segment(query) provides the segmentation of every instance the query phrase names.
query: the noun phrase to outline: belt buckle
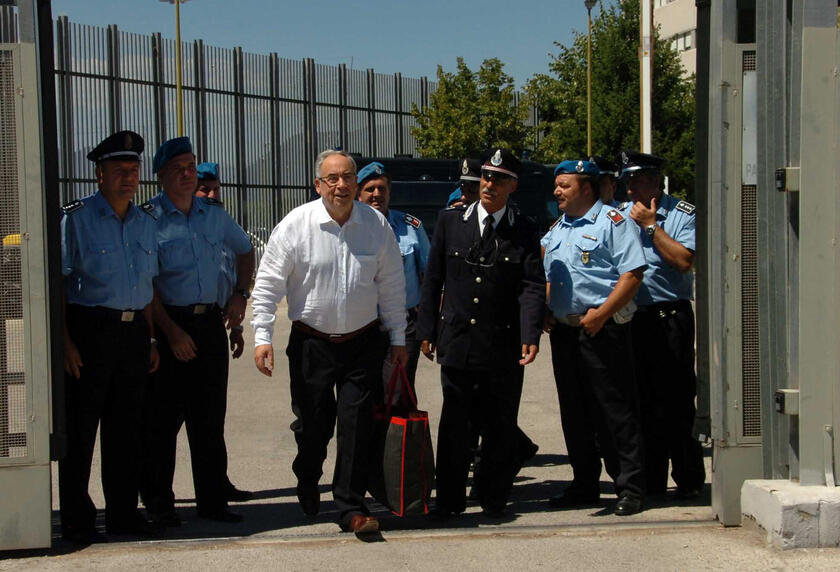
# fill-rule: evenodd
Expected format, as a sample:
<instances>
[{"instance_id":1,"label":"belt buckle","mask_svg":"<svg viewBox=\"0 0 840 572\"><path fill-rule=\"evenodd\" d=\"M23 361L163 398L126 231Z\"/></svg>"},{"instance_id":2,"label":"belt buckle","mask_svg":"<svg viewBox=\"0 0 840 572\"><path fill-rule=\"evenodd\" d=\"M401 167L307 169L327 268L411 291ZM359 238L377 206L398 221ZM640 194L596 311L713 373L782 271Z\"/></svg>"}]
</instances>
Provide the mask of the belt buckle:
<instances>
[{"instance_id":1,"label":"belt buckle","mask_svg":"<svg viewBox=\"0 0 840 572\"><path fill-rule=\"evenodd\" d=\"M205 304L196 304L193 308L193 313L197 315L203 314L205 313L207 309L207 305Z\"/></svg>"},{"instance_id":2,"label":"belt buckle","mask_svg":"<svg viewBox=\"0 0 840 572\"><path fill-rule=\"evenodd\" d=\"M135 313L134 311L123 311L121 314L121 321L124 322L133 322Z\"/></svg>"}]
</instances>

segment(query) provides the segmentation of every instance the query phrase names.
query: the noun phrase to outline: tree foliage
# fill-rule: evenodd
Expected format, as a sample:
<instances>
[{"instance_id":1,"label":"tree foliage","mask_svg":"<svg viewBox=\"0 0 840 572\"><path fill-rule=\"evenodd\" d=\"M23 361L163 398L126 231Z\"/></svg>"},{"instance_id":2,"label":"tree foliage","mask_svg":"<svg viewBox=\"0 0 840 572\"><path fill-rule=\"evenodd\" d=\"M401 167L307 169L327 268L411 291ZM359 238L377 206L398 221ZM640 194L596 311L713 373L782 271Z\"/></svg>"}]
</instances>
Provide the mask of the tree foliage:
<instances>
[{"instance_id":1,"label":"tree foliage","mask_svg":"<svg viewBox=\"0 0 840 572\"><path fill-rule=\"evenodd\" d=\"M592 153L614 158L625 148L638 149L640 145L639 23L640 17L638 0L617 0L608 6L601 5L600 15L593 12L591 47L592 55ZM560 51L553 56L549 67L551 74L537 74L528 83L526 90L528 100L538 108L540 140L529 141L534 150L534 159L546 162L557 162L566 158L577 158L586 155L587 117L586 80L587 35L577 32L570 46L556 43ZM694 78L683 78L679 56L669 43L660 39L657 32L654 42L654 62L652 98L652 152L667 159L666 169L672 193L691 199L694 185L694 135L695 129Z\"/></svg>"},{"instance_id":2,"label":"tree foliage","mask_svg":"<svg viewBox=\"0 0 840 572\"><path fill-rule=\"evenodd\" d=\"M505 146L520 154L524 147L527 130L524 123L527 112L525 107L516 101L517 96L512 78L503 72L503 63L495 58L484 60L478 72L473 72L459 56L455 72L447 72L439 65L437 69L438 88L430 95L429 106L421 111L413 104L412 114L419 124L411 129L423 157L454 158L473 156L490 147Z\"/></svg>"}]
</instances>

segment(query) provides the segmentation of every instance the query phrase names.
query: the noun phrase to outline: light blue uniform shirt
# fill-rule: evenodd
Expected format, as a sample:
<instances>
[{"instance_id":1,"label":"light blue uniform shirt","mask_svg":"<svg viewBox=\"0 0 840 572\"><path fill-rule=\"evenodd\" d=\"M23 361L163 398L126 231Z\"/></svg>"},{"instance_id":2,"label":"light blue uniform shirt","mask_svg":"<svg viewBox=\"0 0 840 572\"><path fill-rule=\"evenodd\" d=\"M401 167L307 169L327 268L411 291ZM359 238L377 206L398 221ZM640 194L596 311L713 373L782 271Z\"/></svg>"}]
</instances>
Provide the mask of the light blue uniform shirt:
<instances>
[{"instance_id":1,"label":"light blue uniform shirt","mask_svg":"<svg viewBox=\"0 0 840 572\"><path fill-rule=\"evenodd\" d=\"M154 282L162 303L169 305L184 306L198 303L209 304L218 302L223 247L228 247L236 254L245 254L252 249L247 235L218 202L194 196L189 216L182 214L164 193L160 193L150 200L157 225L156 239L158 247L159 273Z\"/></svg>"},{"instance_id":2,"label":"light blue uniform shirt","mask_svg":"<svg viewBox=\"0 0 840 572\"><path fill-rule=\"evenodd\" d=\"M653 239L647 235L644 229L640 229L640 235L648 267L645 271L643 281L635 299L636 305L645 306L660 302L692 299L693 272L681 272L663 260L653 245ZM663 194L656 213L657 224L672 238L693 252L696 250L695 227L695 207L692 205L672 196Z\"/></svg>"},{"instance_id":3,"label":"light blue uniform shirt","mask_svg":"<svg viewBox=\"0 0 840 572\"><path fill-rule=\"evenodd\" d=\"M217 304L223 309L233 293L237 278L236 273L236 256L230 248L224 246L222 250L222 260L219 279Z\"/></svg>"},{"instance_id":4,"label":"light blue uniform shirt","mask_svg":"<svg viewBox=\"0 0 840 572\"><path fill-rule=\"evenodd\" d=\"M65 295L68 303L86 306L102 306L118 310L140 310L151 302L153 294L153 279L158 273L155 233L155 220L131 203L124 221L120 219L101 193L96 193L66 207L61 220L61 248Z\"/></svg>"},{"instance_id":5,"label":"light blue uniform shirt","mask_svg":"<svg viewBox=\"0 0 840 572\"><path fill-rule=\"evenodd\" d=\"M549 307L555 316L562 317L573 314L583 314L590 308L600 306L613 290L622 274L646 266L645 260L637 228L634 223L611 206L605 206L599 199L585 215L574 219L568 219L564 214L541 241L545 249L544 266L550 287Z\"/></svg>"},{"instance_id":6,"label":"light blue uniform shirt","mask_svg":"<svg viewBox=\"0 0 840 572\"><path fill-rule=\"evenodd\" d=\"M406 291L406 308L410 309L419 305L421 293L420 289L421 277L426 268L430 249L430 243L422 224L417 218L389 208L387 219L395 234L402 257L405 277Z\"/></svg>"}]
</instances>

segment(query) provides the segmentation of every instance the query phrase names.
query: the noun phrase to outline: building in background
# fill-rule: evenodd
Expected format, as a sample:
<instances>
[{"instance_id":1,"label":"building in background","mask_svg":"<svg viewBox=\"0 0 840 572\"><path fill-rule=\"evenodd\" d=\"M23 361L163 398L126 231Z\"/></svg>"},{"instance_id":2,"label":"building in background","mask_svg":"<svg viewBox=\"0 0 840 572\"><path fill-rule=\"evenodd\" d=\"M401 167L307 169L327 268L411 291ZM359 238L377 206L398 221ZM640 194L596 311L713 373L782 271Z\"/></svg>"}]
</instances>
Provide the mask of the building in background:
<instances>
[{"instance_id":1,"label":"building in background","mask_svg":"<svg viewBox=\"0 0 840 572\"><path fill-rule=\"evenodd\" d=\"M679 54L686 76L696 72L696 42L697 12L695 0L654 0L653 22L659 29L660 38L670 41L672 46Z\"/></svg>"}]
</instances>

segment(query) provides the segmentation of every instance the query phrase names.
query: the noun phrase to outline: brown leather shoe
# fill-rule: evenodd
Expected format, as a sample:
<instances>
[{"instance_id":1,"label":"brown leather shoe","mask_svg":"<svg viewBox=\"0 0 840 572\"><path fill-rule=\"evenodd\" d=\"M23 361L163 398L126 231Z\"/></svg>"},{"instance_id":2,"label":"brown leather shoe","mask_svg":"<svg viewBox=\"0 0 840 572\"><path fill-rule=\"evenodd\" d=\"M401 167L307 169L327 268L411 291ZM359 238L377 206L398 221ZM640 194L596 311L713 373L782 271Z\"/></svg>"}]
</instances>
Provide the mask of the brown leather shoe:
<instances>
[{"instance_id":1,"label":"brown leather shoe","mask_svg":"<svg viewBox=\"0 0 840 572\"><path fill-rule=\"evenodd\" d=\"M347 527L347 530L356 534L363 534L377 532L379 529L379 523L377 518L372 516L368 516L361 514L354 514L351 518Z\"/></svg>"}]
</instances>

